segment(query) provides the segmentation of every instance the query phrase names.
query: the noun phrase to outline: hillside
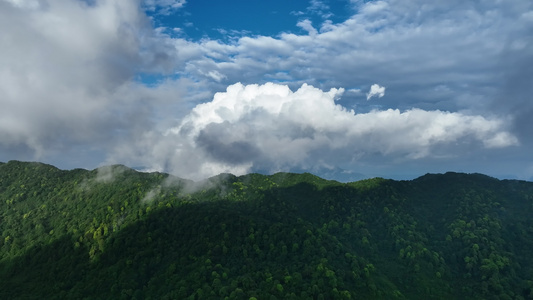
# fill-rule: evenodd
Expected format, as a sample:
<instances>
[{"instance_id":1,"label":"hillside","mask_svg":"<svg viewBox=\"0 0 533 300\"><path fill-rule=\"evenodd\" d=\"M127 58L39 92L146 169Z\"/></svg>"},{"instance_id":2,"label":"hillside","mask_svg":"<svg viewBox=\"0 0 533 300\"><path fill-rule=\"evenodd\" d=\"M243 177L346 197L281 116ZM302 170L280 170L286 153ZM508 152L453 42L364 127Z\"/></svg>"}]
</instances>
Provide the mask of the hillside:
<instances>
[{"instance_id":1,"label":"hillside","mask_svg":"<svg viewBox=\"0 0 533 300\"><path fill-rule=\"evenodd\" d=\"M310 174L279 173L269 176L253 174L238 177L224 174L196 183L161 173L141 173L120 165L110 166L90 171L79 169L65 171L46 164L11 161L0 165L0 299L225 299L393 299L533 299L533 183L513 180L499 180L479 174L429 174L411 181L397 181L375 178L346 184L322 179Z\"/></svg>"}]
</instances>

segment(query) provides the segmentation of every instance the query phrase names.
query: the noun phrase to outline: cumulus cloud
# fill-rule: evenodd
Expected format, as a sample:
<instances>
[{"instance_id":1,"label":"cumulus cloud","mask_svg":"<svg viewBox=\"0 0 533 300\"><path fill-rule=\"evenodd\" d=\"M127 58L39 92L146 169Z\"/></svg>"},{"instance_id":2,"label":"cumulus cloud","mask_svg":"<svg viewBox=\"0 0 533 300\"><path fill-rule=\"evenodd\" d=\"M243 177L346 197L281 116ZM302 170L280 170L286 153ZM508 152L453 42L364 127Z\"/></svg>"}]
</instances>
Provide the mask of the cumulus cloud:
<instances>
[{"instance_id":1,"label":"cumulus cloud","mask_svg":"<svg viewBox=\"0 0 533 300\"><path fill-rule=\"evenodd\" d=\"M0 1L0 25L2 29L0 66L0 153L10 158L16 158L19 153L32 153L27 159L43 159L55 152L66 160L68 155L74 158L92 150L93 160L103 161L107 145L124 139L138 128L150 125L150 112L155 111L147 103L147 99L157 102L169 97L162 85L160 89L149 89L132 81L138 72L164 72L168 67L173 65L174 55L173 47L153 31L147 17L140 9L137 1L99 1L91 2L59 0L55 1L10 1ZM173 98L179 95L178 84L170 90Z\"/></svg>"},{"instance_id":2,"label":"cumulus cloud","mask_svg":"<svg viewBox=\"0 0 533 300\"><path fill-rule=\"evenodd\" d=\"M373 84L370 89L368 93L366 95L368 100L371 98L376 96L380 98L384 96L385 94L385 87L380 86L377 84Z\"/></svg>"},{"instance_id":3,"label":"cumulus cloud","mask_svg":"<svg viewBox=\"0 0 533 300\"><path fill-rule=\"evenodd\" d=\"M170 129L163 135L151 138L152 151L150 157L144 157L146 164L155 162L155 168L166 168L179 176L198 179L224 172L239 174L260 170L272 172L294 168L308 169L356 162L367 157L379 155L384 160L404 159L411 160L441 155L440 148L453 148L456 156L467 147L488 148L508 147L517 144L517 139L505 129L505 122L497 119L489 119L481 116L441 111L426 111L419 109L401 111L397 109L377 110L366 113L357 113L335 103L345 90L332 88L327 92L306 84L293 92L288 86L271 83L245 85L238 83L228 87L225 92L218 92L211 101L197 106L182 121L180 125Z\"/></svg>"}]
</instances>

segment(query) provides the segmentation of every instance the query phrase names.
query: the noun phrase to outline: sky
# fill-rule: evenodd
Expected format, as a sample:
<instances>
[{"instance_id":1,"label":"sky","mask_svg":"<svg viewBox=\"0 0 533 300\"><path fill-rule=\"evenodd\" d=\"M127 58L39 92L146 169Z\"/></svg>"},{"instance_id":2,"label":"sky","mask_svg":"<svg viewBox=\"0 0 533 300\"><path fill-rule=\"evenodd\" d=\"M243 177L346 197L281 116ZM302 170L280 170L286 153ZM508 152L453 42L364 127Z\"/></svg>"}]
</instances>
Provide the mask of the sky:
<instances>
[{"instance_id":1,"label":"sky","mask_svg":"<svg viewBox=\"0 0 533 300\"><path fill-rule=\"evenodd\" d=\"M377 176L396 179L411 179L427 173L459 172L482 173L499 178L533 180L533 2L529 0L428 1L416 0L269 0L0 0L0 161L18 160L47 162L63 169L82 168L91 169L108 164L121 164L141 170L166 172L195 181L222 173L310 172L329 179L350 180Z\"/></svg>"}]
</instances>

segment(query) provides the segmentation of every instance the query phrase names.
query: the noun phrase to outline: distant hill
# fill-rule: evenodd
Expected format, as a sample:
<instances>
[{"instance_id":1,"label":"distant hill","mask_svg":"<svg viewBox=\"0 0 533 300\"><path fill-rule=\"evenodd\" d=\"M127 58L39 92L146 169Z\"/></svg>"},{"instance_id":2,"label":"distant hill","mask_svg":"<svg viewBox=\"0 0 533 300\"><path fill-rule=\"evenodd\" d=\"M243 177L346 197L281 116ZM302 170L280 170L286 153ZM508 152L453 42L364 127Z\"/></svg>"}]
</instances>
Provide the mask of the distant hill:
<instances>
[{"instance_id":1,"label":"distant hill","mask_svg":"<svg viewBox=\"0 0 533 300\"><path fill-rule=\"evenodd\" d=\"M0 165L0 299L533 299L533 183L514 180L499 180L480 174L428 174L411 181L398 181L376 178L347 183L326 180L310 174L279 173L270 176L255 174L240 176L222 174L200 182L193 182L162 173L142 173L120 165L109 166L93 170L63 170L41 163L11 161Z\"/></svg>"}]
</instances>

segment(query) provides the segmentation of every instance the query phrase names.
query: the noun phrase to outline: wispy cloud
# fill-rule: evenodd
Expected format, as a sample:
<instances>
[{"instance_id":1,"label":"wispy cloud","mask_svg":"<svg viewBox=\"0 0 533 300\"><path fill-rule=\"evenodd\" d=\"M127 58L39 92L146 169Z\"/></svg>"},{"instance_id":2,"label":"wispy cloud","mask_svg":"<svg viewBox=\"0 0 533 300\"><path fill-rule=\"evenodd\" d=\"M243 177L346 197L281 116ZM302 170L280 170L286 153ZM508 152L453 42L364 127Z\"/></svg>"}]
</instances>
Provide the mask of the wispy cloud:
<instances>
[{"instance_id":1,"label":"wispy cloud","mask_svg":"<svg viewBox=\"0 0 533 300\"><path fill-rule=\"evenodd\" d=\"M168 15L184 7L187 2L186 0L144 0L143 3L145 9L149 11L155 12L159 14L166 15Z\"/></svg>"},{"instance_id":2,"label":"wispy cloud","mask_svg":"<svg viewBox=\"0 0 533 300\"><path fill-rule=\"evenodd\" d=\"M316 14L320 16L324 19L328 19L329 18L333 15L330 11L330 7L323 1L319 0L310 0L310 4L307 9L308 12Z\"/></svg>"},{"instance_id":3,"label":"wispy cloud","mask_svg":"<svg viewBox=\"0 0 533 300\"><path fill-rule=\"evenodd\" d=\"M297 16L302 16L317 15L323 19L327 19L331 17L333 15L330 11L330 7L324 1L318 0L309 0L309 4L305 10L301 11L302 10L296 11L292 11L291 14Z\"/></svg>"}]
</instances>

